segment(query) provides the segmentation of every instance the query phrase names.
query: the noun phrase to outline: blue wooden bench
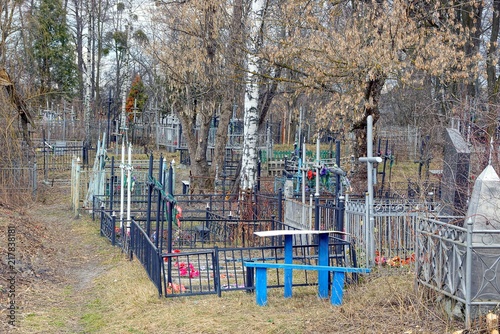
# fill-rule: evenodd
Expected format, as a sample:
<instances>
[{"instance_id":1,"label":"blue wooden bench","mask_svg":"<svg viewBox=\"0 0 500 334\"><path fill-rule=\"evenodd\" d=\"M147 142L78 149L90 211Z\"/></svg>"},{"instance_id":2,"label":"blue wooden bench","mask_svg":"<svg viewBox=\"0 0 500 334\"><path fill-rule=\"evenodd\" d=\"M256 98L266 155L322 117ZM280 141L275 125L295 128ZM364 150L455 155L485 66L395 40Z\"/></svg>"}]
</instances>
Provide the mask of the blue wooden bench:
<instances>
[{"instance_id":1,"label":"blue wooden bench","mask_svg":"<svg viewBox=\"0 0 500 334\"><path fill-rule=\"evenodd\" d=\"M345 273L369 273L371 269L363 268L339 267L328 266L275 263L253 262L245 262L245 266L248 268L255 268L255 281L256 303L261 306L265 306L267 303L267 268L285 269L291 273L292 270L314 270L320 272L334 272L332 283L330 301L332 305L342 305L343 291L345 283ZM328 298L328 276L322 275L318 275L318 293L319 297L324 299ZM289 280L285 280L284 295L285 298L290 298L292 295L292 282L290 278Z\"/></svg>"}]
</instances>

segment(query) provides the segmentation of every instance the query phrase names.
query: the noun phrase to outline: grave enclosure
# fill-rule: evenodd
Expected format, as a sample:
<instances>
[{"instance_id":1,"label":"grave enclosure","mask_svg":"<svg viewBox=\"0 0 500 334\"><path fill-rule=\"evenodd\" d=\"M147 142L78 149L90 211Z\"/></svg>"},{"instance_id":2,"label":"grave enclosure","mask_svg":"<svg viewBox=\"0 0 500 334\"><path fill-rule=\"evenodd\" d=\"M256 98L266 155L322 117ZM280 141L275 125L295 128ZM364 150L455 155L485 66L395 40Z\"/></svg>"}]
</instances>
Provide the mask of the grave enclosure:
<instances>
[{"instance_id":1,"label":"grave enclosure","mask_svg":"<svg viewBox=\"0 0 500 334\"><path fill-rule=\"evenodd\" d=\"M117 214L112 215L119 202L112 196L95 196L93 207L94 216L101 219L101 233L113 243L122 247L141 261L160 294L168 297L198 294L220 294L225 291L253 289L253 276L243 265L245 261L256 261L277 262L283 259L283 238L274 238L263 240L255 237L253 232L280 229L297 229L276 220L283 208L283 203L277 202L277 198L262 194L256 195L262 206L267 206L268 210L256 213L251 219L245 219L232 213L231 204L227 203L224 197L219 195L200 196L192 195L181 195L173 196L171 187L172 169L164 170L162 157L159 161L158 176L153 176L153 157L151 156L147 186L148 192L146 196L135 196L131 202L135 208L131 213L131 220L117 218ZM356 262L355 251L351 248L351 244L341 238L332 238L330 242L331 254L329 261L332 265L343 266ZM312 238L295 238L294 243L294 260L309 264L317 262L316 246ZM294 282L294 285L307 285L314 284L314 275L305 275ZM283 287L282 273L276 273L271 287ZM115 185L110 185L107 189L114 189ZM178 213L182 207L182 218ZM208 207L203 208L208 202ZM267 217L262 216L272 213Z\"/></svg>"}]
</instances>

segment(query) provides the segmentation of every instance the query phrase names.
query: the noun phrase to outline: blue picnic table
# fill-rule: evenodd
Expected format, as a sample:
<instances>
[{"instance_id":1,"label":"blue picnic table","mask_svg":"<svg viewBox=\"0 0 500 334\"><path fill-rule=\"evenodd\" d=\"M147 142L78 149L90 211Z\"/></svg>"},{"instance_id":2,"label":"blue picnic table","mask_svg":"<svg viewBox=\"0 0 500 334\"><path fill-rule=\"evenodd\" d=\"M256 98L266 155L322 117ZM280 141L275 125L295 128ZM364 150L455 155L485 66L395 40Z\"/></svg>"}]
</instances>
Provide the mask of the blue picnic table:
<instances>
[{"instance_id":1,"label":"blue picnic table","mask_svg":"<svg viewBox=\"0 0 500 334\"><path fill-rule=\"evenodd\" d=\"M346 234L345 232L337 231L299 230L273 230L271 231L262 231L254 232L254 234L260 237L271 237L284 236L284 263L245 262L245 266L256 268L256 298L257 304L262 306L267 304L267 268L279 268L284 269L284 297L288 298L292 297L292 273L294 269L303 270L314 270L318 271L318 296L321 298L328 298L329 292L328 282L329 272L334 272L334 278L332 282L332 292L331 303L335 305L341 305L346 272L355 273L366 273L371 270L363 268L334 267L329 265L329 234ZM318 235L318 265L309 265L293 264L293 236L298 235Z\"/></svg>"}]
</instances>

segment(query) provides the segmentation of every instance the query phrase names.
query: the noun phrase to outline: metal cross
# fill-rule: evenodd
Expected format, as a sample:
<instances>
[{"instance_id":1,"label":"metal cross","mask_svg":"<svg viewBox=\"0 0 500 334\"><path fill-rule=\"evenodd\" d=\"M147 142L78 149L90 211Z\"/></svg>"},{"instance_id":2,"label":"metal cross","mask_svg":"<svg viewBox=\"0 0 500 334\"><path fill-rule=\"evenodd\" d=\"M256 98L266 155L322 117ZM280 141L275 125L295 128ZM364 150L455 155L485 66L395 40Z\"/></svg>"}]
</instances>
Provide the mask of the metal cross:
<instances>
[{"instance_id":1,"label":"metal cross","mask_svg":"<svg viewBox=\"0 0 500 334\"><path fill-rule=\"evenodd\" d=\"M370 114L367 118L367 157L359 157L359 162L367 162L367 194L366 203L367 207L366 214L366 226L365 230L366 236L366 262L367 267L371 267L374 262L375 249L374 236L373 200L373 163L378 163L382 162L382 157L373 157L373 118Z\"/></svg>"}]
</instances>

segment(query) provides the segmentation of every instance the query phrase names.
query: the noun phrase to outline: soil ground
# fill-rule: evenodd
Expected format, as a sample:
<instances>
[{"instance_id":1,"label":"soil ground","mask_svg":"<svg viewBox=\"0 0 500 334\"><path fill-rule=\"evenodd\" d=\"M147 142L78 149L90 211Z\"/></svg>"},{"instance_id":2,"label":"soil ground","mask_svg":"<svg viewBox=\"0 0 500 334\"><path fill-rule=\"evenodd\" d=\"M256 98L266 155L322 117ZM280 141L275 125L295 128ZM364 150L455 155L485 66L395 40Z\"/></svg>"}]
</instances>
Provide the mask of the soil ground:
<instances>
[{"instance_id":1,"label":"soil ground","mask_svg":"<svg viewBox=\"0 0 500 334\"><path fill-rule=\"evenodd\" d=\"M461 327L461 323L448 320L440 308L414 289L411 268L406 268L393 272L374 272L359 285L348 287L342 307L333 307L328 302L317 299L314 286L294 289L294 296L285 302L279 289L269 291L269 306L257 307L254 295L241 292L224 293L221 298L214 296L203 296L165 299L160 298L138 261L129 261L119 248L111 246L105 238L100 237L98 223L84 213L78 218L74 218L70 206L69 187L47 187L40 190L38 201L21 211L0 207L0 333L249 333L451 333ZM15 231L15 326L9 325L8 295L11 286L7 244L11 225Z\"/></svg>"},{"instance_id":2,"label":"soil ground","mask_svg":"<svg viewBox=\"0 0 500 334\"><path fill-rule=\"evenodd\" d=\"M92 295L93 281L109 267L109 259L120 255L118 250L107 246L98 240L98 231L88 218L75 219L70 208L69 187L45 187L39 197L39 202L32 204L22 212L0 209L0 231L2 256L0 281L2 324L0 332L16 331L28 333L43 332L62 332L73 333L86 332L81 323L81 315L87 302ZM8 226L15 228L14 254L15 262L15 326L10 326L4 320L14 320L8 317L10 311L4 309L10 288L9 279L13 278L7 261L8 255L5 241L7 241Z\"/></svg>"}]
</instances>

